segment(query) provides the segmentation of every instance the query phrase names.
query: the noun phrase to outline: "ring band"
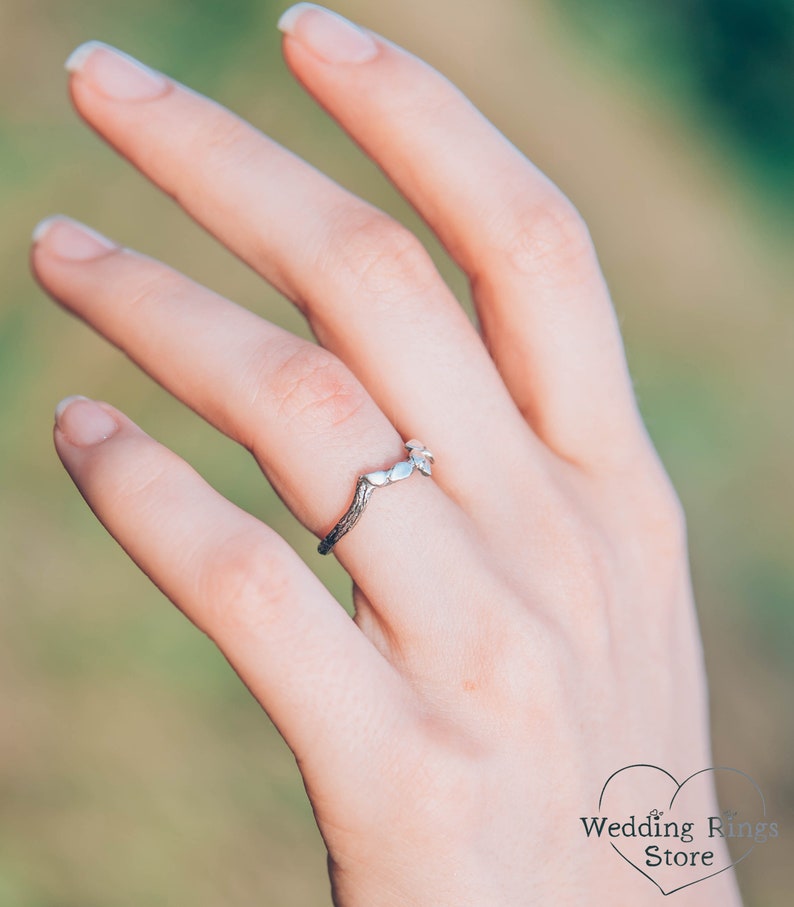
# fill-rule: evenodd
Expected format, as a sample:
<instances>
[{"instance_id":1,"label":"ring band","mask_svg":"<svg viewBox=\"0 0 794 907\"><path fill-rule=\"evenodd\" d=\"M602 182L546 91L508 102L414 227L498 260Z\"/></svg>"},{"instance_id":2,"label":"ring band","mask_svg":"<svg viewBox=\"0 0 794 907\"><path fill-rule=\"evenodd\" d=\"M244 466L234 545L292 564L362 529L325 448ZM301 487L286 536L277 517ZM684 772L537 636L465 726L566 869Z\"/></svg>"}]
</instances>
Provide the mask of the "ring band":
<instances>
[{"instance_id":1,"label":"ring band","mask_svg":"<svg viewBox=\"0 0 794 907\"><path fill-rule=\"evenodd\" d=\"M412 439L404 445L409 454L407 459L398 462L388 469L375 471L358 477L352 502L346 512L327 535L320 542L317 550L322 555L327 555L344 535L352 529L361 517L372 494L376 488L390 485L409 477L416 469L424 476L431 476L431 465L434 461L433 453L419 441Z\"/></svg>"}]
</instances>

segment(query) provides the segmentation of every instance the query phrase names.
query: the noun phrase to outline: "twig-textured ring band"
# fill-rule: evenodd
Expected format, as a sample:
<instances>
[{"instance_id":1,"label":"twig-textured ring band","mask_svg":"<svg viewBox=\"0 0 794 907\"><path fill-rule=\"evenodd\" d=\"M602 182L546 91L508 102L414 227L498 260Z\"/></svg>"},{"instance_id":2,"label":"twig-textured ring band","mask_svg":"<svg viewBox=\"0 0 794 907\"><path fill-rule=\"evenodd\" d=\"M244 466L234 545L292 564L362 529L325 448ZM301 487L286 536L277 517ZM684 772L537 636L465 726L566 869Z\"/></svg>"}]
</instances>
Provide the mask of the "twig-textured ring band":
<instances>
[{"instance_id":1,"label":"twig-textured ring band","mask_svg":"<svg viewBox=\"0 0 794 907\"><path fill-rule=\"evenodd\" d=\"M360 476L357 480L353 499L347 511L319 544L318 549L320 554L327 555L341 538L354 527L362 515L373 492L377 488L390 485L407 478L417 469L424 476L431 476L431 465L434 461L433 454L419 441L412 439L404 445L409 454L407 459L400 461L387 470L380 470Z\"/></svg>"}]
</instances>

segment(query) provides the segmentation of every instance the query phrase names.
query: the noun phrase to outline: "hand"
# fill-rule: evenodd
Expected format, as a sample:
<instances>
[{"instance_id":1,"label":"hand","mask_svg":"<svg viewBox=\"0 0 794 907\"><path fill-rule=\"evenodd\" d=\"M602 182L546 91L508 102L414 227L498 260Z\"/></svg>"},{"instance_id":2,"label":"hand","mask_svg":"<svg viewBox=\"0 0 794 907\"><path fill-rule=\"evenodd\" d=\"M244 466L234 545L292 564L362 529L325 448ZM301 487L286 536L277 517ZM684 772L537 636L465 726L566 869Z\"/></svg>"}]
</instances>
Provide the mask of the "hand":
<instances>
[{"instance_id":1,"label":"hand","mask_svg":"<svg viewBox=\"0 0 794 907\"><path fill-rule=\"evenodd\" d=\"M402 440L417 437L435 453L432 479L414 475L394 488L376 490L360 521L334 551L353 579L356 616L352 621L282 538L209 488L190 467L107 404L74 397L60 405L54 437L59 456L92 509L135 561L191 620L214 640L274 721L297 758L327 849L337 905L415 905L656 904L660 893L637 873L589 846L579 827L609 773L630 762L651 761L681 776L710 764L705 679L689 581L682 512L637 414L614 314L586 228L572 205L443 78L408 53L321 10L300 4L282 19L285 57L295 76L391 177L470 277L482 334L476 332L414 236L219 106L101 45L85 45L71 58L71 93L84 119L212 233L298 306L320 342L313 346L172 271L64 218L49 219L37 230L32 264L42 286L216 427L251 450L283 500L310 530L322 538L348 506L358 475L387 468L405 457ZM713 903L738 904L730 872L707 882ZM678 904L703 903L703 888L680 892Z\"/></svg>"}]
</instances>

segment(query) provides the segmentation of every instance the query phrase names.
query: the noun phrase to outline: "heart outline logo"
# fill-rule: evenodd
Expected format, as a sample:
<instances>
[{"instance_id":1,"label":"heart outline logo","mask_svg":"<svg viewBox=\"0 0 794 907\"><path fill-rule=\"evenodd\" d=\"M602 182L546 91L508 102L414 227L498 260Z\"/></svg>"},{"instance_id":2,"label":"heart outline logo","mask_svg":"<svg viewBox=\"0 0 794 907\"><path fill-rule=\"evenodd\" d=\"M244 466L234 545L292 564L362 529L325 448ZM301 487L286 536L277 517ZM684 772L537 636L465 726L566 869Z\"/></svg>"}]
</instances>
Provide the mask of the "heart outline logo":
<instances>
[{"instance_id":1,"label":"heart outline logo","mask_svg":"<svg viewBox=\"0 0 794 907\"><path fill-rule=\"evenodd\" d=\"M631 769L642 768L652 769L660 772L670 779L676 787L668 806L668 811L672 808L682 788L691 780L707 772L728 771L736 773L750 782L760 799L762 807L762 815L766 819L766 803L762 792L756 783L751 777L741 770L725 766L716 766L699 770L693 773L679 783L671 773L656 765L647 763L637 763L619 769L607 778L602 788L598 803L598 810L600 814L605 793L610 782L617 776L623 772ZM668 896L693 885L714 877L734 867L747 858L756 847L755 840L742 855L725 866L707 875L666 891L654 878L642 869L621 851L611 840L610 845L620 857L655 885L664 896Z\"/></svg>"}]
</instances>

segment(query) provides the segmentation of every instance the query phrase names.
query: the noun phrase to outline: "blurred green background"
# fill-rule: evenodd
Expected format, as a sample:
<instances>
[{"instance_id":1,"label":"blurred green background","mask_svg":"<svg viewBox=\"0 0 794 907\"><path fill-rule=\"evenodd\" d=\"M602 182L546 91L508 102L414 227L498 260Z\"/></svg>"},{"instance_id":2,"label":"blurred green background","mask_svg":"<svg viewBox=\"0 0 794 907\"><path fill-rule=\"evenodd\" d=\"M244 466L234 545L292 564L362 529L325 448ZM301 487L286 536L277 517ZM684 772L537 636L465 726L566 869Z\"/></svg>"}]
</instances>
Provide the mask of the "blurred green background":
<instances>
[{"instance_id":1,"label":"blurred green background","mask_svg":"<svg viewBox=\"0 0 794 907\"><path fill-rule=\"evenodd\" d=\"M62 60L86 38L105 39L219 99L346 185L397 215L425 239L461 300L466 284L392 189L286 75L274 22L286 4L261 0L2 0L0 73L0 414L0 907L328 904L323 851L290 754L223 660L143 578L96 524L55 459L50 442L51 408L65 394L80 392L110 400L190 461L220 490L282 531L344 601L350 597L344 575L314 553L314 543L284 511L248 457L211 431L99 339L45 300L26 270L29 231L42 216L67 212L296 330L304 330L291 308L191 223L80 124L67 104ZM787 0L342 0L335 8L404 44L454 78L501 128L574 199L590 226L619 311L642 410L689 513L694 573L711 681L716 762L741 768L758 780L785 837L759 848L738 869L747 907L790 904L790 861L783 859L794 816L792 681L794 677L794 500L791 392L794 375L794 217L794 6Z\"/></svg>"}]
</instances>

